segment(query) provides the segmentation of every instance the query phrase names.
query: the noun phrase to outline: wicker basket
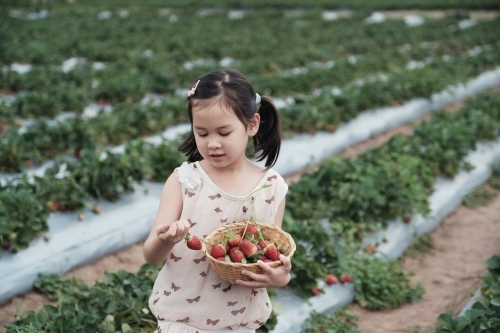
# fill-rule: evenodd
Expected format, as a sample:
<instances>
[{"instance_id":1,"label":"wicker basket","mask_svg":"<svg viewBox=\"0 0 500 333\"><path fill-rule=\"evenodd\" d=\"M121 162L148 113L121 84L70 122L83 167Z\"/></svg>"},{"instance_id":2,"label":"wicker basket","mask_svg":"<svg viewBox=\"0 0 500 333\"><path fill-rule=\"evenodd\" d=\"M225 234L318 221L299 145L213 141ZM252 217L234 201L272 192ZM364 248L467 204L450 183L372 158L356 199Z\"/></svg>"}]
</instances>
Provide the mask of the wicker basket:
<instances>
[{"instance_id":1,"label":"wicker basket","mask_svg":"<svg viewBox=\"0 0 500 333\"><path fill-rule=\"evenodd\" d=\"M257 263L241 264L243 263L230 263L213 258L210 254L212 246L208 244L214 244L222 242L226 233L232 230L238 231L246 227L247 222L238 222L223 226L215 230L205 238L206 243L202 242L202 249L208 258L210 263L220 277L225 280L233 283L237 280L251 280L249 277L241 274L242 269L258 274L262 274L264 272ZM280 247L285 249L286 251L284 255L291 258L296 248L295 242L290 235L277 226L265 223L255 222L257 224L266 238L280 245ZM267 264L271 267L277 267L283 263L279 261L268 262ZM253 224L254 222L250 222L248 223Z\"/></svg>"}]
</instances>

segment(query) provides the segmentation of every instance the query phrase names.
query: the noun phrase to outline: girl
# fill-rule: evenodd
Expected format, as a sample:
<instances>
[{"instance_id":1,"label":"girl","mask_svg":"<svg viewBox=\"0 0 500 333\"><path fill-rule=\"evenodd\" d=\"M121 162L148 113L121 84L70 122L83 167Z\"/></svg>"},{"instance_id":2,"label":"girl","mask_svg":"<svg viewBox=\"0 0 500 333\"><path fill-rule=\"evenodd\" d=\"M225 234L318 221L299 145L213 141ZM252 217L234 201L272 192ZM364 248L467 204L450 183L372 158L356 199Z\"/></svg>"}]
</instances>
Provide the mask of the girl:
<instances>
[{"instance_id":1,"label":"girl","mask_svg":"<svg viewBox=\"0 0 500 333\"><path fill-rule=\"evenodd\" d=\"M158 320L157 333L233 332L250 333L265 323L271 312L272 307L265 287L283 287L289 282L291 265L289 257L279 256L284 265L272 268L260 260L258 264L264 269L264 274L245 273L252 281L237 281L235 285L222 280L212 268L203 252L188 249L183 239L188 232L201 238L223 225L230 223L233 217L236 222L246 220L252 217L259 221L281 226L288 187L281 176L271 168L278 158L281 141L281 136L277 109L269 98L258 96L242 73L232 70L218 70L202 76L188 92L188 111L191 124L191 132L179 149L187 155L189 164L185 162L172 173L164 186L157 214L149 236L144 245L144 257L149 264L159 264L168 260L157 277L149 302L150 308ZM245 157L245 152L249 137L253 137L255 151L260 153L258 160L265 160L265 169L258 166ZM248 196L257 189L261 189L254 196ZM265 183L273 186L262 188Z\"/></svg>"}]
</instances>

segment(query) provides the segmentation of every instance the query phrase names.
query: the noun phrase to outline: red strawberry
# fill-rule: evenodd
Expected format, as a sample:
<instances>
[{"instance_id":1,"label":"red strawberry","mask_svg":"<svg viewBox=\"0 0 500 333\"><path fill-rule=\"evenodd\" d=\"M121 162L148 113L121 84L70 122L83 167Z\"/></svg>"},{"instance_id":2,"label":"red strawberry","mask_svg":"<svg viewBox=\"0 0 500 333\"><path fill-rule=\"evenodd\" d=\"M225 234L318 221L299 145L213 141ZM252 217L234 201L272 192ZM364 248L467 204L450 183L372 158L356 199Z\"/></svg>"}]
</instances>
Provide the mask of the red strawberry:
<instances>
[{"instance_id":1,"label":"red strawberry","mask_svg":"<svg viewBox=\"0 0 500 333\"><path fill-rule=\"evenodd\" d=\"M275 261L279 260L280 253L279 252L276 247L273 243L269 243L263 250L265 255L268 259Z\"/></svg>"},{"instance_id":2,"label":"red strawberry","mask_svg":"<svg viewBox=\"0 0 500 333\"><path fill-rule=\"evenodd\" d=\"M226 242L225 247L226 253L230 253L229 252L231 249L232 248L230 244L228 243L230 242Z\"/></svg>"},{"instance_id":3,"label":"red strawberry","mask_svg":"<svg viewBox=\"0 0 500 333\"><path fill-rule=\"evenodd\" d=\"M221 256L221 257L214 258L217 260L221 261L225 261L225 256Z\"/></svg>"},{"instance_id":4,"label":"red strawberry","mask_svg":"<svg viewBox=\"0 0 500 333\"><path fill-rule=\"evenodd\" d=\"M257 250L257 246L251 242L247 240L242 240L239 244L239 246L238 246L241 251L246 257L250 257L256 254Z\"/></svg>"},{"instance_id":5,"label":"red strawberry","mask_svg":"<svg viewBox=\"0 0 500 333\"><path fill-rule=\"evenodd\" d=\"M232 247L238 246L241 240L241 235L237 233L232 232L227 234L227 239L229 243Z\"/></svg>"},{"instance_id":6,"label":"red strawberry","mask_svg":"<svg viewBox=\"0 0 500 333\"><path fill-rule=\"evenodd\" d=\"M255 238L259 237L259 230L256 226L252 225L248 225L247 228L246 233L248 234L252 234Z\"/></svg>"},{"instance_id":7,"label":"red strawberry","mask_svg":"<svg viewBox=\"0 0 500 333\"><path fill-rule=\"evenodd\" d=\"M317 287L313 287L315 288L311 289L311 294L312 296L316 296L320 293L320 289Z\"/></svg>"},{"instance_id":8,"label":"red strawberry","mask_svg":"<svg viewBox=\"0 0 500 333\"><path fill-rule=\"evenodd\" d=\"M377 248L374 246L370 244L366 246L364 250L365 250L365 252L369 253L373 253L372 254L377 252Z\"/></svg>"},{"instance_id":9,"label":"red strawberry","mask_svg":"<svg viewBox=\"0 0 500 333\"><path fill-rule=\"evenodd\" d=\"M235 247L230 250L229 255L233 263L243 263L244 260L246 262L244 255L237 247Z\"/></svg>"},{"instance_id":10,"label":"red strawberry","mask_svg":"<svg viewBox=\"0 0 500 333\"><path fill-rule=\"evenodd\" d=\"M225 251L221 244L215 244L212 248L210 255L215 258L224 257L225 257Z\"/></svg>"},{"instance_id":11,"label":"red strawberry","mask_svg":"<svg viewBox=\"0 0 500 333\"><path fill-rule=\"evenodd\" d=\"M406 214L403 219L405 223L410 223L412 219L412 216L408 214Z\"/></svg>"},{"instance_id":12,"label":"red strawberry","mask_svg":"<svg viewBox=\"0 0 500 333\"><path fill-rule=\"evenodd\" d=\"M185 237L187 247L193 250L199 250L203 247L202 246L200 239L196 236L191 236L188 232Z\"/></svg>"},{"instance_id":13,"label":"red strawberry","mask_svg":"<svg viewBox=\"0 0 500 333\"><path fill-rule=\"evenodd\" d=\"M257 245L261 247L262 250L268 243L266 242L268 241L266 241L262 239L260 240L259 241Z\"/></svg>"},{"instance_id":14,"label":"red strawberry","mask_svg":"<svg viewBox=\"0 0 500 333\"><path fill-rule=\"evenodd\" d=\"M345 273L343 273L340 278L341 282L344 283L352 283L353 281L352 277L349 275Z\"/></svg>"},{"instance_id":15,"label":"red strawberry","mask_svg":"<svg viewBox=\"0 0 500 333\"><path fill-rule=\"evenodd\" d=\"M338 282L337 278L335 278L337 277L331 274L329 274L326 278L326 283L329 285L337 284Z\"/></svg>"}]
</instances>

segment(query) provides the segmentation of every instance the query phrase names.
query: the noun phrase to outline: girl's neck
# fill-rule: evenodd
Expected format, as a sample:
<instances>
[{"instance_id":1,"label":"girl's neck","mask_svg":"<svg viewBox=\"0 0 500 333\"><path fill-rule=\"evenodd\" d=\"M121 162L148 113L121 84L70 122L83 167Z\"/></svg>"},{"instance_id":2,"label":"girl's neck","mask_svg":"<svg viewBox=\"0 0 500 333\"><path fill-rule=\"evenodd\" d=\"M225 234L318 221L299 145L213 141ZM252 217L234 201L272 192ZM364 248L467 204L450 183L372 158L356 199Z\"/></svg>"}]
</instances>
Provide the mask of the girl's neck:
<instances>
[{"instance_id":1,"label":"girl's neck","mask_svg":"<svg viewBox=\"0 0 500 333\"><path fill-rule=\"evenodd\" d=\"M265 169L262 168L256 165L247 159L241 163L223 168L217 168L213 166L206 160L200 161L200 164L214 184L226 193L236 196L242 196L246 195L254 189L262 179L265 174Z\"/></svg>"}]
</instances>

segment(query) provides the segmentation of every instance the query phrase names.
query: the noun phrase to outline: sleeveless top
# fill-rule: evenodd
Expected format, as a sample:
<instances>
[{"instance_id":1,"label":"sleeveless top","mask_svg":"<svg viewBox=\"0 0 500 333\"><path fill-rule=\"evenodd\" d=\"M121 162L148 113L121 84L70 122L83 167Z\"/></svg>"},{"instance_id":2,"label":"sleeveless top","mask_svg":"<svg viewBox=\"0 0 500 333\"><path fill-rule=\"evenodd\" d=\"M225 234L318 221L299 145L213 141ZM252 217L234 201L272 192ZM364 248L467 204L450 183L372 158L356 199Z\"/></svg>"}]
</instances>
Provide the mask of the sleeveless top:
<instances>
[{"instance_id":1,"label":"sleeveless top","mask_svg":"<svg viewBox=\"0 0 500 333\"><path fill-rule=\"evenodd\" d=\"M166 263L157 276L149 301L149 306L152 312L159 321L183 323L191 327L203 330L225 329L235 329L239 327L258 328L266 322L272 310L270 299L265 288L249 288L222 280L212 268L203 252L189 249L183 240L174 246ZM189 221L191 225L190 234L203 238L219 227L228 224L233 217L236 222L244 221L252 217L257 221L274 224L277 211L289 188L283 179L273 168L263 172L263 177L254 190L265 184L272 184L252 195L255 200L252 207L252 198L244 199L248 196L236 196L226 193L217 187L208 176L198 161L190 164L185 162L177 169L179 181L182 185L183 205L180 219Z\"/></svg>"}]
</instances>

